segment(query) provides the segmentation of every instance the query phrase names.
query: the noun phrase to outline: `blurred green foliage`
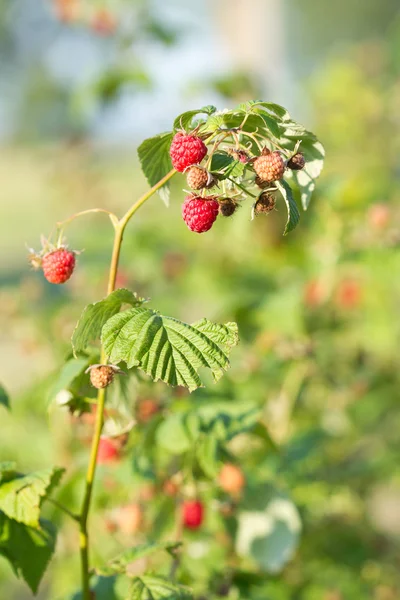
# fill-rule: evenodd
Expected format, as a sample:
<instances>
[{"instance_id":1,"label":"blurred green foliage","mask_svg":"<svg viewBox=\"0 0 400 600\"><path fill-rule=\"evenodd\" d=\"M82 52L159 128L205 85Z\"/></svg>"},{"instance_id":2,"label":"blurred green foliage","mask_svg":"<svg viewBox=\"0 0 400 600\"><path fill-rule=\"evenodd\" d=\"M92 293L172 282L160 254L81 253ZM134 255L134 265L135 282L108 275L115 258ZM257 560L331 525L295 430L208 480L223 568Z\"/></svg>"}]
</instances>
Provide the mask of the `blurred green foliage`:
<instances>
[{"instance_id":1,"label":"blurred green foliage","mask_svg":"<svg viewBox=\"0 0 400 600\"><path fill-rule=\"evenodd\" d=\"M95 495L96 511L92 521L95 563L100 565L135 543L175 536L174 498L165 494L162 486L171 469L196 469L198 490L207 507L204 529L184 535L185 549L177 572L181 583L193 586L197 597L262 600L396 600L400 595L400 526L399 431L397 346L400 332L398 313L400 286L398 281L400 229L398 152L398 33L393 29L393 41L364 43L340 58L332 59L314 79L312 97L315 130L327 149L326 167L319 188L301 227L286 238L281 238L285 217L281 210L251 222L246 207L199 238L187 230L180 217L181 181L174 181L169 210L155 197L129 226L121 259L120 284L156 301L159 310L189 322L205 316L215 321L238 321L241 343L232 356L232 369L223 380L189 396L140 378L131 384L126 410L140 421L131 433L121 464L101 465ZM68 469L57 498L74 509L80 504L91 426L88 416L76 417L48 402L52 382L70 348L70 337L82 307L103 297L112 232L103 216L92 216L68 229L72 246L84 248L75 277L66 288L54 289L26 267L20 250L24 240L32 244L42 229L80 209L101 205L120 213L146 185L130 154L100 152L83 141L55 148L3 150L2 181L11 198L2 221L2 244L10 256L9 269L2 272L1 310L4 383L11 396L11 412L1 409L0 456L15 461L25 471L59 465ZM248 419L249 432L234 437L219 449L218 460L239 462L246 476L246 489L239 502L233 502L216 484L204 444L213 416L223 414L227 433L237 419ZM80 585L75 526L66 522L58 540L58 555L48 572L40 598L62 599ZM134 502L143 505L143 522L134 534L112 527L116 509ZM2 560L0 564L0 596L12 600L30 598ZM104 574L96 580L96 599L119 600L127 593L122 582ZM273 530L265 547L255 541L249 557L241 530L264 527L267 518ZM199 449L196 457L186 455L186 434L177 423L189 418ZM140 415L140 405L151 398L160 409L150 420ZM60 511L48 504L48 517L60 524ZM258 522L246 520L248 514L258 513ZM158 563L158 553L146 566Z\"/></svg>"}]
</instances>

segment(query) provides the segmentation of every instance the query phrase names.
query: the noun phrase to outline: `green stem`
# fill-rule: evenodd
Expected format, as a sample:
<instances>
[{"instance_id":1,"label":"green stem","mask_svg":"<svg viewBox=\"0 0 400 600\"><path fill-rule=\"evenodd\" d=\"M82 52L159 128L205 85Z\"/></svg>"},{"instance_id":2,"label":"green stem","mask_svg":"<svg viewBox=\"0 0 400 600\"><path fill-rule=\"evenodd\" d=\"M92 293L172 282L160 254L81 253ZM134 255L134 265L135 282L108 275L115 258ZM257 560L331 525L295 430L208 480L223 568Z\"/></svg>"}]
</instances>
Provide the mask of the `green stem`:
<instances>
[{"instance_id":1,"label":"green stem","mask_svg":"<svg viewBox=\"0 0 400 600\"><path fill-rule=\"evenodd\" d=\"M86 483L84 497L81 511L79 519L80 527L80 545L83 600L90 600L90 573L89 550L88 520L91 503L93 487L96 471L98 449L104 421L104 410L106 398L106 389L99 389L97 397L97 406L96 419L91 448L89 463L86 478ZM139 199L126 213L119 221L114 222L115 233L111 260L109 272L107 292L108 296L115 288L115 284L118 268L120 254L124 231L130 219L143 204L157 191L172 178L176 171L172 170ZM107 357L103 348L101 349L100 364L106 364Z\"/></svg>"}]
</instances>

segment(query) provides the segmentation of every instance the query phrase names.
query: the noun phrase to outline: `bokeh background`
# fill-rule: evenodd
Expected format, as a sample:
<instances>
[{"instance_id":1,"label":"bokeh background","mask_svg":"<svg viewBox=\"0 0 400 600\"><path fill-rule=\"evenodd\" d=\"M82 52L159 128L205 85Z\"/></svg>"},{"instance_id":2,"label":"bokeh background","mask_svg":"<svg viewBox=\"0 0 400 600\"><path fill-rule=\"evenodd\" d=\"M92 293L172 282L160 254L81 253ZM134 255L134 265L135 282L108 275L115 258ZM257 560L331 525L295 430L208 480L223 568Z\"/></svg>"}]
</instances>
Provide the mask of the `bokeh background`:
<instances>
[{"instance_id":1,"label":"bokeh background","mask_svg":"<svg viewBox=\"0 0 400 600\"><path fill-rule=\"evenodd\" d=\"M315 132L326 147L326 165L311 206L296 231L283 239L283 209L252 222L246 207L231 219L219 220L211 232L199 237L188 231L180 218L183 179L175 180L169 209L155 196L130 223L122 252L119 284L150 298L158 310L189 322L205 316L215 321L237 320L242 341L226 379L213 388L176 398L173 391L141 382L131 405L135 413L141 400L150 398L165 410L223 399L257 405L273 442L255 447L238 443L234 450L246 474L249 489L274 488L288 496L301 517L302 533L290 542L290 558L231 588L229 597L276 600L395 600L400 598L400 378L398 365L400 285L400 167L400 12L398 0L337 0L332 4L317 0L210 0L206 2L145 0L0 0L0 155L1 207L0 232L1 380L11 397L12 411L0 408L0 459L17 461L23 471L60 463L70 469L63 494L67 502L78 503L82 489L79 482L87 459L87 432L75 437L84 425L60 415L49 400L49 385L69 351L69 339L83 306L103 297L113 232L104 216L91 215L68 227L70 246L82 250L75 277L59 290L28 267L26 245L39 247L40 234L49 235L54 223L82 209L100 206L121 214L147 186L137 162L136 147L144 138L170 128L176 114L208 103L224 108L255 97L283 104L296 119ZM122 463L101 470L94 526L98 559L143 537L155 514L147 513L142 530L111 535L104 524L112 506L145 499L150 483L128 456ZM52 563L39 596L42 600L64 598L79 585L75 529L66 527L59 538L58 558ZM213 538L213 522L204 554L188 556L187 572L197 570L204 589L218 563L225 570L224 540ZM9 600L29 600L32 596L2 559L0 563L0 597ZM103 598L119 599L118 591L110 591ZM278 555L283 542L279 535L275 541ZM209 598L223 596L209 588Z\"/></svg>"}]
</instances>

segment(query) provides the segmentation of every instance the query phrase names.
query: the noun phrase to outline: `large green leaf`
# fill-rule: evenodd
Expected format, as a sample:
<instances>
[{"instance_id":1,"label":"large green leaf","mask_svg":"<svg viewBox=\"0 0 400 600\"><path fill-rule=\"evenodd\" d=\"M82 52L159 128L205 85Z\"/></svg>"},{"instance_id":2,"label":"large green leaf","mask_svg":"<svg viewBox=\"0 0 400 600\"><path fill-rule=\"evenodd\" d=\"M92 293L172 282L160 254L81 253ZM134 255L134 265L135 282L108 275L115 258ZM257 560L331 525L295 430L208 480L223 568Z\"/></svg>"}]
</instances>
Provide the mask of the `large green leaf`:
<instances>
[{"instance_id":1,"label":"large green leaf","mask_svg":"<svg viewBox=\"0 0 400 600\"><path fill-rule=\"evenodd\" d=\"M290 186L285 180L281 180L276 182L275 183L282 195L287 205L288 217L285 229L283 234L285 235L294 229L297 225L299 221L300 217L299 211L296 203L293 197L292 191Z\"/></svg>"},{"instance_id":2,"label":"large green leaf","mask_svg":"<svg viewBox=\"0 0 400 600\"><path fill-rule=\"evenodd\" d=\"M4 406L5 408L10 409L10 406L9 397L5 389L1 384L0 387L0 405Z\"/></svg>"},{"instance_id":3,"label":"large green leaf","mask_svg":"<svg viewBox=\"0 0 400 600\"><path fill-rule=\"evenodd\" d=\"M34 594L36 594L41 580L54 551L56 540L56 532L54 526L48 521L41 520L38 528L34 528L28 527L14 520L7 518L4 514L0 512L0 555L4 556L10 563L16 575L24 579Z\"/></svg>"},{"instance_id":4,"label":"large green leaf","mask_svg":"<svg viewBox=\"0 0 400 600\"><path fill-rule=\"evenodd\" d=\"M133 581L131 590L127 600L159 600L163 599L174 600L188 600L194 597L190 589L184 586L172 582L162 577L150 575L144 575L140 577L136 577Z\"/></svg>"},{"instance_id":5,"label":"large green leaf","mask_svg":"<svg viewBox=\"0 0 400 600\"><path fill-rule=\"evenodd\" d=\"M9 481L15 478L18 474L16 468L16 463L12 461L5 461L0 463L0 485L5 482Z\"/></svg>"},{"instance_id":6,"label":"large green leaf","mask_svg":"<svg viewBox=\"0 0 400 600\"><path fill-rule=\"evenodd\" d=\"M231 348L239 342L236 323L217 324L204 319L191 325L186 324L170 317L161 316L155 311L141 307L137 307L115 315L104 326L102 332L102 343L108 357L114 364L124 360L129 368L136 366L149 375L155 381L161 380L173 386L185 386L191 391L203 385L197 371L201 366L211 369L216 382L229 367L229 355Z\"/></svg>"},{"instance_id":7,"label":"large green leaf","mask_svg":"<svg viewBox=\"0 0 400 600\"><path fill-rule=\"evenodd\" d=\"M123 304L129 304L132 306L140 306L145 300L139 297L134 293L126 289L121 288L114 291L101 301L86 306L81 315L72 336L72 344L74 355L85 350L90 342L94 341L100 337L102 327L107 322L110 317L119 312Z\"/></svg>"},{"instance_id":8,"label":"large green leaf","mask_svg":"<svg viewBox=\"0 0 400 600\"><path fill-rule=\"evenodd\" d=\"M153 186L161 180L172 168L172 164L169 152L171 143L173 136L173 132L166 132L151 138L144 140L138 149L138 154L143 172L150 185ZM165 203L168 204L169 198L169 185L167 182L158 192Z\"/></svg>"},{"instance_id":9,"label":"large green leaf","mask_svg":"<svg viewBox=\"0 0 400 600\"><path fill-rule=\"evenodd\" d=\"M111 561L104 567L96 570L98 573L103 575L120 574L125 574L129 565L137 560L151 555L159 551L165 551L172 555L175 550L181 546L181 542L162 542L160 543L152 543L142 544L126 550L121 554Z\"/></svg>"},{"instance_id":10,"label":"large green leaf","mask_svg":"<svg viewBox=\"0 0 400 600\"><path fill-rule=\"evenodd\" d=\"M25 476L18 476L0 485L0 511L3 511L8 517L31 527L39 527L40 510L43 500L48 497L52 490L59 482L65 469L54 468L36 472Z\"/></svg>"},{"instance_id":11,"label":"large green leaf","mask_svg":"<svg viewBox=\"0 0 400 600\"><path fill-rule=\"evenodd\" d=\"M200 109L191 110L183 113L176 118L174 122L174 130L183 129L186 131L190 131L192 127L192 121L197 115L202 114L211 115L217 110L215 106L211 105L208 105Z\"/></svg>"}]
</instances>

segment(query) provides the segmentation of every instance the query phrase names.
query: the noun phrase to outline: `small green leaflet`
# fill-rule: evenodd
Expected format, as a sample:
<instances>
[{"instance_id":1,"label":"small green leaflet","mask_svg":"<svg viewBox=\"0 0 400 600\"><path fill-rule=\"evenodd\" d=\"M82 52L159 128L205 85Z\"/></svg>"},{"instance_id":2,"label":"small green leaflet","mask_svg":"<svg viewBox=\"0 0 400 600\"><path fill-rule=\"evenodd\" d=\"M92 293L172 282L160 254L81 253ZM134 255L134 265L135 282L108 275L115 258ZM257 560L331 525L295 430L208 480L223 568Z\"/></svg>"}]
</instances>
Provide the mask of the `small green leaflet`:
<instances>
[{"instance_id":1,"label":"small green leaflet","mask_svg":"<svg viewBox=\"0 0 400 600\"><path fill-rule=\"evenodd\" d=\"M184 586L172 582L162 577L150 575L144 575L140 577L136 577L133 581L131 590L127 600L146 600L149 598L156 600L166 599L171 600L189 600L193 598L193 595L190 589Z\"/></svg>"},{"instance_id":2,"label":"small green leaflet","mask_svg":"<svg viewBox=\"0 0 400 600\"><path fill-rule=\"evenodd\" d=\"M31 528L6 517L1 511L0 513L0 555L4 556L10 563L16 575L24 579L34 594L36 594L41 580L55 549L56 537L56 531L52 523L41 519L38 528Z\"/></svg>"},{"instance_id":3,"label":"small green leaflet","mask_svg":"<svg viewBox=\"0 0 400 600\"><path fill-rule=\"evenodd\" d=\"M216 107L212 105L208 105L200 109L191 110L183 113L176 118L174 122L174 131L182 129L189 132L192 128L192 122L195 117L200 114L205 114L210 116L217 111Z\"/></svg>"},{"instance_id":4,"label":"small green leaflet","mask_svg":"<svg viewBox=\"0 0 400 600\"><path fill-rule=\"evenodd\" d=\"M39 471L25 476L18 476L0 485L0 510L11 519L29 526L39 528L40 509L43 500L49 496L52 490L59 482L64 472L64 469L56 468Z\"/></svg>"},{"instance_id":5,"label":"small green leaflet","mask_svg":"<svg viewBox=\"0 0 400 600\"><path fill-rule=\"evenodd\" d=\"M220 153L216 152L213 156L211 161L210 170L211 172L216 173L219 179L225 179L231 177L238 177L242 176L245 168L245 164L240 162L236 160L231 156L225 153Z\"/></svg>"},{"instance_id":6,"label":"small green leaflet","mask_svg":"<svg viewBox=\"0 0 400 600\"><path fill-rule=\"evenodd\" d=\"M282 195L286 203L288 212L288 218L284 232L284 236L285 235L294 229L297 225L299 221L300 217L299 211L296 203L293 197L291 189L289 185L284 179L275 182L275 183Z\"/></svg>"},{"instance_id":7,"label":"small green leaflet","mask_svg":"<svg viewBox=\"0 0 400 600\"><path fill-rule=\"evenodd\" d=\"M63 366L55 381L51 386L48 395L49 401L53 400L61 390L69 389L69 388L76 379L83 374L89 363L89 358L77 358L79 359L70 358Z\"/></svg>"},{"instance_id":8,"label":"small green leaflet","mask_svg":"<svg viewBox=\"0 0 400 600\"><path fill-rule=\"evenodd\" d=\"M10 409L10 406L9 397L4 387L0 384L0 405L4 406L5 408Z\"/></svg>"},{"instance_id":9,"label":"small green leaflet","mask_svg":"<svg viewBox=\"0 0 400 600\"><path fill-rule=\"evenodd\" d=\"M236 323L216 324L204 319L191 325L186 324L170 317L165 317L152 310L141 307L137 307L115 315L104 325L101 338L103 346L110 361L114 363L125 361L129 369L136 365L155 381L161 380L172 386L185 386L191 391L203 385L197 371L201 366L210 368L216 382L229 367L229 352L238 342L238 332Z\"/></svg>"},{"instance_id":10,"label":"small green leaflet","mask_svg":"<svg viewBox=\"0 0 400 600\"><path fill-rule=\"evenodd\" d=\"M94 341L100 337L102 327L107 322L109 318L119 312L123 304L129 304L132 306L139 306L146 301L139 297L134 293L126 289L122 288L116 290L100 301L86 306L81 315L72 336L72 344L74 355L85 350L90 342Z\"/></svg>"},{"instance_id":11,"label":"small green leaflet","mask_svg":"<svg viewBox=\"0 0 400 600\"><path fill-rule=\"evenodd\" d=\"M149 556L159 551L165 551L173 556L176 550L181 546L181 542L164 542L162 543L152 543L142 544L124 551L124 552L111 561L104 567L96 570L99 574L108 576L114 574L125 574L129 565L141 558Z\"/></svg>"},{"instance_id":12,"label":"small green leaflet","mask_svg":"<svg viewBox=\"0 0 400 600\"><path fill-rule=\"evenodd\" d=\"M144 175L151 186L156 184L172 170L172 164L169 152L171 143L173 136L173 132L166 132L151 138L144 140L138 149L138 155ZM168 207L169 199L169 183L166 183L158 192L164 202Z\"/></svg>"}]
</instances>

